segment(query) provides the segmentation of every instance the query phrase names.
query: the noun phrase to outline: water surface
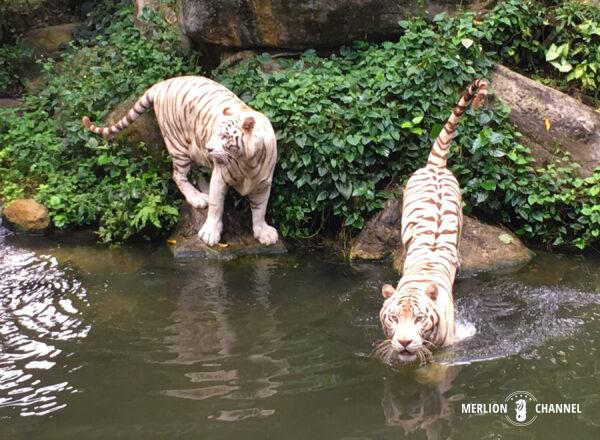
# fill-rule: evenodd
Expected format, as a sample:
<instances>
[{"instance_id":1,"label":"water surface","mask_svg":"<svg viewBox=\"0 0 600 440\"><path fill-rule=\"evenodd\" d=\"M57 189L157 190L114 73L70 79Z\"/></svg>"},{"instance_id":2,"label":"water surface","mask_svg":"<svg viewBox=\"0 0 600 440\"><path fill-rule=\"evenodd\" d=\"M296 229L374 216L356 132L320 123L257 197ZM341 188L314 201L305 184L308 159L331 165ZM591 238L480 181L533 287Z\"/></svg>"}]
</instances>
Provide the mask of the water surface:
<instances>
[{"instance_id":1,"label":"water surface","mask_svg":"<svg viewBox=\"0 0 600 440\"><path fill-rule=\"evenodd\" d=\"M520 269L459 280L456 285L457 314L462 331L476 333L436 355L436 366L419 375L394 371L367 357L375 341L382 337L377 320L381 284L397 279L387 264L348 265L322 253L295 252L278 258L247 258L233 262L175 261L164 248L143 246L108 249L74 239L52 239L0 236L0 421L3 438L85 438L320 439L557 438L600 439L600 259L539 254L532 263ZM542 402L579 402L582 415L542 415L528 428L516 428L497 415L461 415L461 403L503 402L509 392L529 390Z\"/></svg>"}]
</instances>

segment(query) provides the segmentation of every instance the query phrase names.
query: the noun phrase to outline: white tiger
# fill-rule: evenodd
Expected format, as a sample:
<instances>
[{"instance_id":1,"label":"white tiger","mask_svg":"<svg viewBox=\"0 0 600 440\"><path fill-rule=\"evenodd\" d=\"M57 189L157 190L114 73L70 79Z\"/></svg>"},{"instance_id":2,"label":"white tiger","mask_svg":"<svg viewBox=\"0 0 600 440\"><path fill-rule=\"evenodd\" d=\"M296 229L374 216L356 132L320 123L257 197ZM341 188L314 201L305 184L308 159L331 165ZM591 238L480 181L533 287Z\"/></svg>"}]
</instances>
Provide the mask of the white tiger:
<instances>
[{"instance_id":1,"label":"white tiger","mask_svg":"<svg viewBox=\"0 0 600 440\"><path fill-rule=\"evenodd\" d=\"M386 299L380 312L380 319L386 338L374 349L374 354L387 362L412 362L416 360L424 362L431 357L431 349L450 345L454 342L455 332L454 310L452 289L459 261L458 248L462 225L461 191L457 179L447 167L447 157L453 134L462 115L471 103L475 107L481 106L487 93L487 82L479 78L467 87L432 147L426 166L414 172L408 181L403 193L402 228L402 239L405 249L405 259L402 276L396 288L387 284L382 287L382 294Z\"/></svg>"},{"instance_id":2,"label":"white tiger","mask_svg":"<svg viewBox=\"0 0 600 440\"><path fill-rule=\"evenodd\" d=\"M266 223L265 217L277 155L276 135L267 116L250 108L231 91L210 79L199 76L184 76L166 80L153 85L139 99L126 116L110 127L96 127L86 116L81 120L86 128L104 137L109 137L131 124L146 110L152 106L173 164L173 178L188 203L196 208L208 208L207 219L198 234L205 243L212 246L218 243L221 237L225 194L230 186L249 198L252 215L253 234L264 245L272 245L278 241L277 230ZM212 168L208 192L201 192L190 183L187 176L193 163Z\"/></svg>"}]
</instances>

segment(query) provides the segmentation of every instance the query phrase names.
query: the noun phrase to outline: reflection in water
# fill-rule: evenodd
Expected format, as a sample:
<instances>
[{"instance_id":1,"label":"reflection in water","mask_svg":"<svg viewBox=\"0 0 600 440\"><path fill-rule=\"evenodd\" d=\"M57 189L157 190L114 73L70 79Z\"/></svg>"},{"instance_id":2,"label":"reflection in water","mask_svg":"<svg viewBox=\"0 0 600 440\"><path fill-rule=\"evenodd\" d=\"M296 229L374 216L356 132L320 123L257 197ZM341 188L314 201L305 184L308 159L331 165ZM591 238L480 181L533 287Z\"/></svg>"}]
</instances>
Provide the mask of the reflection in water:
<instances>
[{"instance_id":1,"label":"reflection in water","mask_svg":"<svg viewBox=\"0 0 600 440\"><path fill-rule=\"evenodd\" d=\"M287 373L289 367L287 359L275 359L271 355L282 347L282 337L274 309L270 303L271 286L270 281L272 271L277 267L272 259L255 259L249 279L243 273L240 279L228 281L224 275L224 262L201 261L185 281L178 299L176 309L171 318L173 324L168 327L169 335L166 339L170 350L176 357L167 363L192 365L195 370L184 374L194 388L165 390L163 394L175 397L198 400L218 397L237 402L252 402L275 395L281 383L275 378ZM266 417L274 414L274 409L252 408L222 410L212 417L224 421L237 421L252 417ZM242 284L243 297L230 295L229 284Z\"/></svg>"},{"instance_id":2,"label":"reflection in water","mask_svg":"<svg viewBox=\"0 0 600 440\"><path fill-rule=\"evenodd\" d=\"M145 247L109 249L93 246L44 244L43 237L23 246L54 254L57 260L14 248L18 237L8 238L3 246L0 232L0 438L242 438L246 439L283 438L335 439L340 438L514 438L515 428L502 426L501 418L469 417L460 413L460 402L476 403L504 400L509 392L525 388L547 402L565 398L581 403L584 413L579 418L549 418L523 432L524 437L548 438L547 432L584 439L596 439L600 411L598 349L600 337L600 277L598 261L548 258L511 274L480 275L457 283L457 313L464 339L435 357L448 364L406 376L365 358L373 342L381 337L377 316L380 305L379 285L396 277L382 265L348 265L313 252L276 258L243 258L236 262L176 261L166 252L147 252ZM18 415L43 414L62 408L48 417L29 418ZM70 274L74 264L86 290ZM495 360L457 366L486 358ZM94 319L93 333L87 323Z\"/></svg>"},{"instance_id":3,"label":"reflection in water","mask_svg":"<svg viewBox=\"0 0 600 440\"><path fill-rule=\"evenodd\" d=\"M19 407L21 415L43 415L59 410L66 405L59 400L60 393L76 391L67 381L47 378L58 363L61 370L66 364L61 346L61 342L85 338L90 328L82 321L78 308L86 305L86 293L77 280L70 278L58 267L55 259L47 256L37 256L33 253L2 245L0 249L0 407Z\"/></svg>"},{"instance_id":4,"label":"reflection in water","mask_svg":"<svg viewBox=\"0 0 600 440\"><path fill-rule=\"evenodd\" d=\"M454 404L445 394L451 387L461 368L457 366L446 366L438 364L431 364L410 373L409 378L402 374L393 374L384 381L382 404L386 425L401 427L406 435L424 431L428 440L437 440L449 438L451 431L451 420Z\"/></svg>"}]
</instances>

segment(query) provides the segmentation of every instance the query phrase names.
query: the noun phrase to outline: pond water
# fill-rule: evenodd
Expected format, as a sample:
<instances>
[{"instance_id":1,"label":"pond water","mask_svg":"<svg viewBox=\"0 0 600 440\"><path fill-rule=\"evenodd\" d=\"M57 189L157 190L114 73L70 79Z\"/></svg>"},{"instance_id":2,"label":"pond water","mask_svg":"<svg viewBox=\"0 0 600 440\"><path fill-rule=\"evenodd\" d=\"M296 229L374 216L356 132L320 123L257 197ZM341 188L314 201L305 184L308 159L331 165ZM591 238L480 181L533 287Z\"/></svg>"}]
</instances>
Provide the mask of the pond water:
<instances>
[{"instance_id":1,"label":"pond water","mask_svg":"<svg viewBox=\"0 0 600 440\"><path fill-rule=\"evenodd\" d=\"M51 239L0 236L0 435L3 439L66 438L333 439L471 439L521 438L526 439L599 439L600 427L600 259L539 254L532 263L520 269L458 280L456 298L461 333L474 335L437 354L435 366L416 372L394 371L367 356L379 337L380 284L397 279L387 264L348 265L322 253L297 251L277 258L247 258L232 262L174 260L166 249L147 246L107 249L75 239ZM462 404L503 402L511 391L528 390L540 401L580 403L581 415L541 415L528 427L514 427L499 414L462 415Z\"/></svg>"}]
</instances>

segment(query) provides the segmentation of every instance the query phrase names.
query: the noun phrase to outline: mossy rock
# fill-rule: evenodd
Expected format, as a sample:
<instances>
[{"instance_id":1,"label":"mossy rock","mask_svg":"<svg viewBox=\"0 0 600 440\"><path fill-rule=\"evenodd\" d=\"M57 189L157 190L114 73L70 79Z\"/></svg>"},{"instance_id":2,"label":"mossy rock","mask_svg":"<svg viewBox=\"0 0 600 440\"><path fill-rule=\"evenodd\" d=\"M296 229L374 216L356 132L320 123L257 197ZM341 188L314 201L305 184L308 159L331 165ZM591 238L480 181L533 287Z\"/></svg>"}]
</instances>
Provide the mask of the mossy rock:
<instances>
[{"instance_id":1,"label":"mossy rock","mask_svg":"<svg viewBox=\"0 0 600 440\"><path fill-rule=\"evenodd\" d=\"M163 155L166 148L159 126L153 111L147 111L142 115L128 127L115 135L115 140L117 140L133 146L137 146L141 142L145 143L148 147L151 154L157 160L162 160ZM137 97L117 105L106 118L105 125L113 125L125 116L137 101Z\"/></svg>"},{"instance_id":2,"label":"mossy rock","mask_svg":"<svg viewBox=\"0 0 600 440\"><path fill-rule=\"evenodd\" d=\"M25 43L33 49L38 55L53 56L62 50L66 49L73 38L73 30L82 23L68 23L59 25L45 27L31 30L26 33L24 37Z\"/></svg>"},{"instance_id":3,"label":"mossy rock","mask_svg":"<svg viewBox=\"0 0 600 440\"><path fill-rule=\"evenodd\" d=\"M470 216L465 216L459 250L461 261L461 274L468 274L489 271L525 264L531 260L533 253L511 232L502 226L488 225ZM401 273L404 262L404 249L401 239L401 228L402 202L401 198L389 199L384 208L368 222L351 246L350 258L354 260L378 260L393 257L393 265L397 272Z\"/></svg>"},{"instance_id":4,"label":"mossy rock","mask_svg":"<svg viewBox=\"0 0 600 440\"><path fill-rule=\"evenodd\" d=\"M287 252L286 248L281 239L275 245L267 246L260 243L255 239L249 226L243 219L249 220L249 213L238 211L232 206L226 206L223 218L223 231L220 243L212 247L205 244L197 235L206 218L207 209L195 209L185 202L180 211L180 216L178 225L168 242L173 255L177 258L200 258L224 260L229 260L246 255L279 255Z\"/></svg>"},{"instance_id":5,"label":"mossy rock","mask_svg":"<svg viewBox=\"0 0 600 440\"><path fill-rule=\"evenodd\" d=\"M10 203L3 209L2 214L12 228L19 232L34 233L43 233L50 227L50 219L48 209L43 205L32 199L19 199Z\"/></svg>"}]
</instances>

